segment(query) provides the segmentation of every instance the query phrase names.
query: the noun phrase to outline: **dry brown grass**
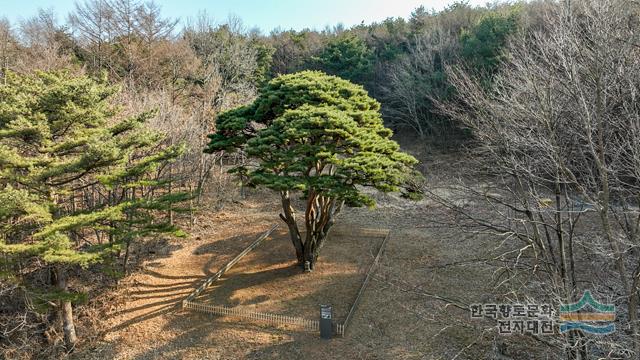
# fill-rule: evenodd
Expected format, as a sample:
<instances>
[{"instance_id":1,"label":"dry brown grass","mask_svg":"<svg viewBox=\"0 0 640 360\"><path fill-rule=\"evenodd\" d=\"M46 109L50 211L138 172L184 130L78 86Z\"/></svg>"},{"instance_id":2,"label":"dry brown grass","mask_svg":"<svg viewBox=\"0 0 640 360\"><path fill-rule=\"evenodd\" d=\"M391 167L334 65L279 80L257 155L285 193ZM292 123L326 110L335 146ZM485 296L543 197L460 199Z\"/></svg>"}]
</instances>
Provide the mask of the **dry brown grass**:
<instances>
[{"instance_id":1,"label":"dry brown grass","mask_svg":"<svg viewBox=\"0 0 640 360\"><path fill-rule=\"evenodd\" d=\"M456 326L457 320L467 318L467 313L420 293L424 288L450 296L473 299L483 282L477 280L486 274L476 268L471 272L465 268L434 270L427 266L477 254L462 238L457 239L442 228L427 226L435 211L429 203L405 204L400 200L389 198L377 209L348 209L340 219L340 228L368 227L393 229L380 265L364 297L346 337L323 342L314 334L276 329L259 324L232 321L181 310L178 304L203 278L210 275L252 241L256 235L277 221L278 202L275 197L262 193L221 212L201 214L190 239L173 244L167 255L146 263L122 282L120 295L126 300L104 315L104 335L102 341L83 347L72 358L85 359L176 359L299 358L306 353L315 358L430 358L449 359L477 336L475 329ZM219 285L202 295L214 302L283 314L315 318L320 303L332 303L338 318L343 318L379 245L380 237L346 237L330 240L323 250L318 269L309 276L293 266L294 256L286 235L282 231L236 265ZM406 210L398 209L404 205L412 207ZM447 324L455 326L441 331Z\"/></svg>"},{"instance_id":2,"label":"dry brown grass","mask_svg":"<svg viewBox=\"0 0 640 360\"><path fill-rule=\"evenodd\" d=\"M345 236L335 232L331 236L321 254L316 271L306 274L297 264L288 234L281 230L246 256L221 279L215 283L199 296L198 302L237 308L244 310L314 319L318 318L320 304L333 305L335 321L343 323L362 282L382 241L380 237L364 237Z\"/></svg>"}]
</instances>

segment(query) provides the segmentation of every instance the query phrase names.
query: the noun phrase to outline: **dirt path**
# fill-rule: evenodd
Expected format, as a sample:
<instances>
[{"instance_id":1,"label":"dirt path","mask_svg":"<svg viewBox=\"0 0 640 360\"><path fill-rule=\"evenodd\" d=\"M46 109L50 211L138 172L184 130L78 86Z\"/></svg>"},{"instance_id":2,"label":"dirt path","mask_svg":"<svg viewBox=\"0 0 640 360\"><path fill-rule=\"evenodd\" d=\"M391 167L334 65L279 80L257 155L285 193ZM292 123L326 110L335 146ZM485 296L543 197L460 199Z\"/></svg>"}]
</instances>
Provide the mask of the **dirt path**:
<instances>
[{"instance_id":1,"label":"dirt path","mask_svg":"<svg viewBox=\"0 0 640 360\"><path fill-rule=\"evenodd\" d=\"M216 271L219 266L239 252L260 232L277 221L278 202L261 192L233 208L200 216L190 239L172 242L155 260L144 263L141 269L123 280L123 305L104 315L106 326L104 339L90 348L84 348L72 357L80 359L297 359L307 355L315 359L334 358L365 359L451 359L481 334L477 329L466 327L456 320L468 317L468 313L431 296L436 294L468 303L476 302L482 297L491 275L489 270L476 265L472 269L464 266L444 267L440 265L474 257L482 245L450 230L435 225L433 221L437 216L447 216L442 210L427 202L411 203L392 197L381 198L377 209L348 209L340 219L341 225L392 229L392 235L382 261L345 338L323 341L313 334L280 330L247 323L234 323L179 309L179 301L205 277ZM458 358L476 358L488 348L474 347Z\"/></svg>"}]
</instances>

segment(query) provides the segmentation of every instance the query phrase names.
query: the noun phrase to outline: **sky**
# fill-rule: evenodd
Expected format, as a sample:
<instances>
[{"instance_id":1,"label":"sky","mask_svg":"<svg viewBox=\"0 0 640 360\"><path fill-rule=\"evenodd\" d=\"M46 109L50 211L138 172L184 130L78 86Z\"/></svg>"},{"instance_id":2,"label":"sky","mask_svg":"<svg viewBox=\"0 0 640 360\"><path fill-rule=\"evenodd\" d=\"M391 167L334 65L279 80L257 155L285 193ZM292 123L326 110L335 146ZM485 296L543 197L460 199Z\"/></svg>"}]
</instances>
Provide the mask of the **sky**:
<instances>
[{"instance_id":1,"label":"sky","mask_svg":"<svg viewBox=\"0 0 640 360\"><path fill-rule=\"evenodd\" d=\"M256 27L266 33L276 28L301 30L305 28L314 28L320 30L327 26L333 26L340 23L348 27L364 22L369 23L383 20L388 17L408 17L413 10L422 4L427 9L441 10L454 0L288 0L155 0L162 8L165 17L179 18L184 21L197 15L200 10L204 10L217 21L223 22L231 15L239 17L248 28ZM66 16L74 7L75 0L0 0L0 18L6 17L14 24L37 13L38 9L53 9L61 22L65 20ZM488 0L468 0L470 5L484 5Z\"/></svg>"}]
</instances>

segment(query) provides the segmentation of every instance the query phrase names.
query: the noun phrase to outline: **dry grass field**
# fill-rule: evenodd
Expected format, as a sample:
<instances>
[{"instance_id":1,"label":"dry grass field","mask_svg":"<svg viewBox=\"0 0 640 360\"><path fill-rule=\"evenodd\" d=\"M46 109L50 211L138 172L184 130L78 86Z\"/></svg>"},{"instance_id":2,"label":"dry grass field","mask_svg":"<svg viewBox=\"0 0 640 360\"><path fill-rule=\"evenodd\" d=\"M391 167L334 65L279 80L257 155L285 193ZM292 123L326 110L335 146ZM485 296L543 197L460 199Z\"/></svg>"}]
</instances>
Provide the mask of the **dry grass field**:
<instances>
[{"instance_id":1,"label":"dry grass field","mask_svg":"<svg viewBox=\"0 0 640 360\"><path fill-rule=\"evenodd\" d=\"M223 203L204 202L203 209L196 214L193 227L184 224L190 235L187 239L154 239L134 252L130 274L123 278L115 289L107 274L87 287L73 282L72 288L89 293L89 302L78 307L75 314L81 344L68 356L72 359L296 359L300 358L399 359L473 359L492 350L489 342L473 343L485 335L482 328L468 325L468 311L449 305L453 299L458 303L479 302L488 296L493 268L479 264L465 264L465 259L473 259L492 248L485 240L473 238L440 224L451 216L444 208L428 201L412 202L389 195L374 194L378 202L377 208L346 208L339 217L335 233L322 251L317 269L310 275L293 266L294 256L282 224L277 233L234 267L220 283L202 295L213 303L248 307L280 314L315 318L320 304L334 305L336 319L342 321L380 244L381 237L350 234L345 229L389 229L391 233L384 253L345 337L323 342L317 334L274 328L255 323L233 321L223 317L213 317L181 309L180 303L201 281L215 272L279 219L280 203L276 195L266 191L251 191L242 199L228 199ZM433 158L422 169L433 183L444 181L434 176L448 173L455 162L455 158ZM33 343L43 344L45 340L38 338Z\"/></svg>"},{"instance_id":2,"label":"dry grass field","mask_svg":"<svg viewBox=\"0 0 640 360\"><path fill-rule=\"evenodd\" d=\"M101 332L71 356L75 359L296 359L304 357L319 359L475 359L495 357L495 343L511 342L506 350L513 359L528 359L526 339L500 337L490 323L470 321L465 305L491 300L493 267L475 260L490 254L495 245L495 239L471 236L443 224L449 221L451 214L439 205L428 201L410 202L391 195L376 195L379 205L374 209L345 209L336 226L340 229L377 228L392 230L385 251L345 337L324 341L316 334L208 315L181 309L179 302L205 278L211 275L278 220L279 202L275 195L267 192L257 192L220 210L199 213L189 239L172 241L153 251L152 257L121 282L121 290L110 294L109 306L102 306ZM202 294L201 298L211 303L316 319L319 304L331 303L338 319L343 318L378 248L381 238L338 235L331 238L323 250L316 272L307 275L293 265L295 258L287 235L282 225L275 234L242 260L219 282ZM432 173L439 174L439 164L452 163L452 158L429 165Z\"/></svg>"}]
</instances>

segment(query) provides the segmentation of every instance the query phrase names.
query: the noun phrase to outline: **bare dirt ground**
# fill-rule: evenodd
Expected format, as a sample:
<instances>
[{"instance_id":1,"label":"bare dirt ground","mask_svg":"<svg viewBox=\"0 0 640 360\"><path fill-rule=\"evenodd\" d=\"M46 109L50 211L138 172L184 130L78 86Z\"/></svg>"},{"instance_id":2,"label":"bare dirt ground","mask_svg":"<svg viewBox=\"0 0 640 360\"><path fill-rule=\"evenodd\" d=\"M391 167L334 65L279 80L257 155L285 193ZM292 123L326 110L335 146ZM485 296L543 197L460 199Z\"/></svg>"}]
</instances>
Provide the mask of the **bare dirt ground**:
<instances>
[{"instance_id":1,"label":"bare dirt ground","mask_svg":"<svg viewBox=\"0 0 640 360\"><path fill-rule=\"evenodd\" d=\"M383 237L346 236L336 228L323 248L315 271L307 274L301 271L293 254L293 248L287 233L283 229L266 240L258 247L247 255L218 281L214 283L195 300L202 303L232 307L244 310L314 319L318 318L320 304L332 305L335 320L342 323L345 319L369 267L382 242ZM248 238L248 242L254 239L257 235Z\"/></svg>"},{"instance_id":2,"label":"bare dirt ground","mask_svg":"<svg viewBox=\"0 0 640 360\"><path fill-rule=\"evenodd\" d=\"M219 211L206 211L199 214L189 239L173 241L152 260L143 263L141 268L123 280L117 297L122 299L103 314L104 329L98 341L80 348L72 357L76 359L300 359L472 359L493 358L492 340L496 332L486 330L486 324L470 323L466 305L490 300L492 268L473 260L491 251L493 240L471 237L439 224L450 216L446 210L429 201L409 202L390 195L377 195L379 204L375 209L345 209L339 220L340 227L389 228L391 233L384 255L344 338L325 341L315 334L277 329L253 323L235 322L180 309L180 301L202 281L239 252L259 234L278 221L279 203L274 195L264 192L250 194L239 203ZM282 228L280 233L234 269L213 300L229 305L279 308L274 312L287 314L287 308L296 298L301 307L294 307L295 313L317 312L317 302L327 299L317 295L335 290L344 300L354 295L364 267L374 258L373 243L362 239L345 239L344 243L334 241L324 249L316 276L318 286L309 289L298 269L291 267L293 257ZM331 263L334 256L345 258L342 262ZM432 171L438 172L438 164L432 164Z\"/></svg>"}]
</instances>

